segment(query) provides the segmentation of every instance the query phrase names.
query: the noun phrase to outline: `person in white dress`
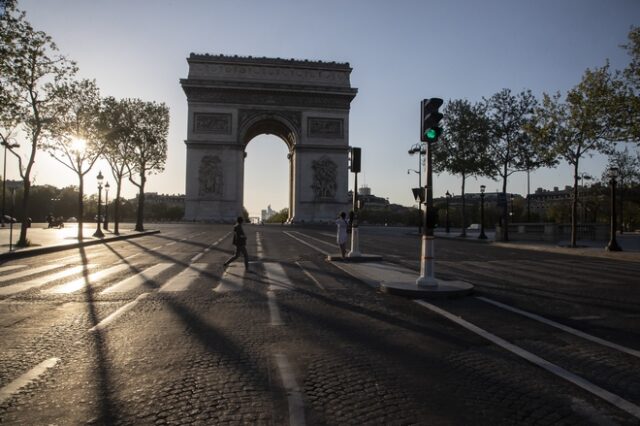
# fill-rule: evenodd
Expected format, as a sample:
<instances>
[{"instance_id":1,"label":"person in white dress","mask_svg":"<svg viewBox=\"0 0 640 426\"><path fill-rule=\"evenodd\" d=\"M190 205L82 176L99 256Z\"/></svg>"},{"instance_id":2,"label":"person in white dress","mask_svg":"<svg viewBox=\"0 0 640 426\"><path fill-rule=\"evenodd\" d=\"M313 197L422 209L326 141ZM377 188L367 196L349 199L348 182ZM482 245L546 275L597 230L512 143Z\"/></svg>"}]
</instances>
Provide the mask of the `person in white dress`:
<instances>
[{"instance_id":1,"label":"person in white dress","mask_svg":"<svg viewBox=\"0 0 640 426\"><path fill-rule=\"evenodd\" d=\"M341 255L343 259L346 257L347 232L348 224L346 217L346 212L341 212L339 216L335 222L337 226L337 243L339 246L341 251Z\"/></svg>"}]
</instances>

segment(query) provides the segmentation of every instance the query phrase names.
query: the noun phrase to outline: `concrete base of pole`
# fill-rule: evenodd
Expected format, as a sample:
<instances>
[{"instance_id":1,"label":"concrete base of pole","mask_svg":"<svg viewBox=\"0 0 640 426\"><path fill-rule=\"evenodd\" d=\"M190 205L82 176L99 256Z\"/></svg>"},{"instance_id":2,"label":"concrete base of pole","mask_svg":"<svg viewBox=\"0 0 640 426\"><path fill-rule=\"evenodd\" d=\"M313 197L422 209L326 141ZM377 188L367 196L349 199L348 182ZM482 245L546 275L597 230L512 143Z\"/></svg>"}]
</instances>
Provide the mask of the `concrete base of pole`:
<instances>
[{"instance_id":1,"label":"concrete base of pole","mask_svg":"<svg viewBox=\"0 0 640 426\"><path fill-rule=\"evenodd\" d=\"M380 290L385 293L402 296L416 298L430 298L434 299L443 298L455 298L467 296L473 292L473 285L469 283L461 281L452 281L436 280L436 285L423 286L408 282L385 282L380 284Z\"/></svg>"},{"instance_id":2,"label":"concrete base of pole","mask_svg":"<svg viewBox=\"0 0 640 426\"><path fill-rule=\"evenodd\" d=\"M351 249L349 253L348 252L347 257L352 258L356 258L361 256L361 254L359 248L359 230L356 226L352 228L351 237Z\"/></svg>"}]
</instances>

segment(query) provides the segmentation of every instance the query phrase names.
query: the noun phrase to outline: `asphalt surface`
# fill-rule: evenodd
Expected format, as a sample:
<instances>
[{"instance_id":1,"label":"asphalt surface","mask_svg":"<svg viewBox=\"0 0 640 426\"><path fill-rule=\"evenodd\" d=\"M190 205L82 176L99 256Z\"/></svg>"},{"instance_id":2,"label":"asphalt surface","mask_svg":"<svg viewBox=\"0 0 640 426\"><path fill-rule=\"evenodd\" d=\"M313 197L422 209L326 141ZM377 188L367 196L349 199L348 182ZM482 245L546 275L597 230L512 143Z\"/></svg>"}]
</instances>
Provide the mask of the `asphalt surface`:
<instances>
[{"instance_id":1,"label":"asphalt surface","mask_svg":"<svg viewBox=\"0 0 640 426\"><path fill-rule=\"evenodd\" d=\"M473 297L425 302L381 294L371 281L360 279L356 265L326 261L326 253L337 251L332 227L245 226L252 272L245 272L240 259L225 270L221 265L233 253L229 225L157 225L161 233L2 261L0 267L0 424L205 424L309 424L540 425L639 424L640 404L640 262L631 252L621 256L547 246L497 245L443 238L436 240L436 278L462 280L475 284ZM418 274L420 241L414 230L361 227L361 252L384 255L385 265Z\"/></svg>"}]
</instances>

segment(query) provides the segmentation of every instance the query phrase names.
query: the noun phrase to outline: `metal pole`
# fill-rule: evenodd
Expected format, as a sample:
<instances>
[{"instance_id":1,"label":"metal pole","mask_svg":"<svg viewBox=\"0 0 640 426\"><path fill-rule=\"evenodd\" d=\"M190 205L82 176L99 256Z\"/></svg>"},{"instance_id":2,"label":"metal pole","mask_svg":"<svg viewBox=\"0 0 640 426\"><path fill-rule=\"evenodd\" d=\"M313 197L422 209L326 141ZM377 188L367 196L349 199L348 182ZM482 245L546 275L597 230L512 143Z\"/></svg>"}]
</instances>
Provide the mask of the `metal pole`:
<instances>
[{"instance_id":1,"label":"metal pole","mask_svg":"<svg viewBox=\"0 0 640 426\"><path fill-rule=\"evenodd\" d=\"M450 196L448 190L446 194L445 193L446 203L446 232L447 234L450 233L450 229L449 210L449 202Z\"/></svg>"},{"instance_id":2,"label":"metal pole","mask_svg":"<svg viewBox=\"0 0 640 426\"><path fill-rule=\"evenodd\" d=\"M97 228L94 234L93 235L94 237L103 238L104 236L100 226L101 224L101 194L102 186L100 185L98 186L99 194L98 200L97 217Z\"/></svg>"},{"instance_id":3,"label":"metal pole","mask_svg":"<svg viewBox=\"0 0 640 426\"><path fill-rule=\"evenodd\" d=\"M347 255L347 257L357 257L361 256L359 249L358 221L357 212L358 211L357 206L358 198L357 187L357 179L358 173L354 173L354 188L353 195L352 208L354 213L354 217L352 225L351 242L351 251Z\"/></svg>"},{"instance_id":4,"label":"metal pole","mask_svg":"<svg viewBox=\"0 0 640 426\"><path fill-rule=\"evenodd\" d=\"M484 226L485 221L484 218L484 199L485 195L482 191L480 195L481 199L481 218L479 239L487 239L487 237L485 233Z\"/></svg>"},{"instance_id":5,"label":"metal pole","mask_svg":"<svg viewBox=\"0 0 640 426\"><path fill-rule=\"evenodd\" d=\"M422 172L421 174L422 166L422 149L420 146L420 150L418 152L418 169L419 183L418 187L422 186ZM422 235L422 203L420 199L421 198L418 199L419 205L419 213L420 219L418 222L418 233Z\"/></svg>"},{"instance_id":6,"label":"metal pole","mask_svg":"<svg viewBox=\"0 0 640 426\"><path fill-rule=\"evenodd\" d=\"M6 159L7 147L7 143L3 141L2 144L4 147L4 156L3 175L2 198L2 218L0 219L1 225L1 227L5 227L5 204L6 178Z\"/></svg>"},{"instance_id":7,"label":"metal pole","mask_svg":"<svg viewBox=\"0 0 640 426\"><path fill-rule=\"evenodd\" d=\"M435 277L434 264L434 226L432 213L433 209L432 178L432 164L430 147L427 141L425 148L427 163L425 173L426 177L425 196L424 229L422 237L421 264L421 274L416 282L418 286L425 287L435 287L439 284Z\"/></svg>"},{"instance_id":8,"label":"metal pole","mask_svg":"<svg viewBox=\"0 0 640 426\"><path fill-rule=\"evenodd\" d=\"M530 216L530 171L531 170L527 169L527 222L529 222L531 221Z\"/></svg>"}]
</instances>

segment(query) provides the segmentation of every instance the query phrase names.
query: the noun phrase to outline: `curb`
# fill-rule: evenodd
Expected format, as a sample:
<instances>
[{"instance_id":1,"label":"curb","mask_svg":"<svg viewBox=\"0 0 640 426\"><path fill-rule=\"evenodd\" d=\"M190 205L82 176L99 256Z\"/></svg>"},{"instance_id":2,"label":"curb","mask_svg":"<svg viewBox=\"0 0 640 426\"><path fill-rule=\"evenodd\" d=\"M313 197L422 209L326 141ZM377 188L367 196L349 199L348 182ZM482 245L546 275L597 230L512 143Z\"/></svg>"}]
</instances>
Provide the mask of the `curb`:
<instances>
[{"instance_id":1,"label":"curb","mask_svg":"<svg viewBox=\"0 0 640 426\"><path fill-rule=\"evenodd\" d=\"M29 249L25 249L11 252L1 253L0 256L0 261L16 259L34 256L83 247L108 243L108 242L117 241L146 236L160 233L160 230L151 230L137 233L117 236L81 242L69 244L63 244Z\"/></svg>"}]
</instances>

